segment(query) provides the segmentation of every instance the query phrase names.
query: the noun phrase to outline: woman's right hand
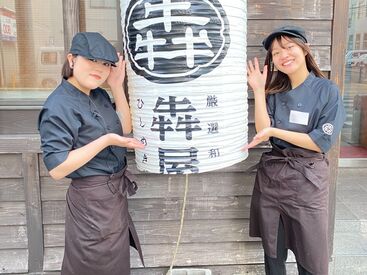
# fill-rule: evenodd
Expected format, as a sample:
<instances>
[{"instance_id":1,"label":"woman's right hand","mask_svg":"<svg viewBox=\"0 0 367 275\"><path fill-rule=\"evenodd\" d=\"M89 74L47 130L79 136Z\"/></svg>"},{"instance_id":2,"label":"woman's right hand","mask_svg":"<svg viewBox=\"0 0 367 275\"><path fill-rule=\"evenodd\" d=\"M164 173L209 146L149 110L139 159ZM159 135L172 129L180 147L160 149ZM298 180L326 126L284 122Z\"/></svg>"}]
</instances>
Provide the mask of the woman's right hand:
<instances>
[{"instance_id":1,"label":"woman's right hand","mask_svg":"<svg viewBox=\"0 0 367 275\"><path fill-rule=\"evenodd\" d=\"M255 93L260 91L264 92L265 90L265 86L267 75L267 65L265 65L263 69L263 73L260 71L258 59L255 57L253 61L251 60L248 61L247 73L248 77L248 82L251 87Z\"/></svg>"},{"instance_id":2,"label":"woman's right hand","mask_svg":"<svg viewBox=\"0 0 367 275\"><path fill-rule=\"evenodd\" d=\"M108 138L110 146L111 145L129 148L134 149L144 149L144 144L138 140L134 138L125 137L114 133L110 133L106 135Z\"/></svg>"}]
</instances>

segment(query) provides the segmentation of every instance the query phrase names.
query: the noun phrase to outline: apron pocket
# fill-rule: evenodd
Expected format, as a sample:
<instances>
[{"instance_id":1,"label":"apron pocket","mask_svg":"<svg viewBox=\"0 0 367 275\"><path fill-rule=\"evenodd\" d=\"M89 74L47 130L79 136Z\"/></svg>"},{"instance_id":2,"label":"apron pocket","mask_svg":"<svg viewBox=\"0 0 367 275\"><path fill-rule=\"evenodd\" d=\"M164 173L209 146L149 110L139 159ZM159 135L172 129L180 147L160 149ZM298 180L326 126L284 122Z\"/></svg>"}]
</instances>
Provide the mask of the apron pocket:
<instances>
[{"instance_id":1,"label":"apron pocket","mask_svg":"<svg viewBox=\"0 0 367 275\"><path fill-rule=\"evenodd\" d=\"M98 240L106 238L110 235L121 231L128 226L127 205L127 198L117 191L114 195L110 192L109 196L105 196L100 199L94 199L86 200L87 214L87 218L89 222L90 226L88 234L90 239L96 239ZM100 187L100 188L104 187L104 191L109 190L106 184Z\"/></svg>"},{"instance_id":2,"label":"apron pocket","mask_svg":"<svg viewBox=\"0 0 367 275\"><path fill-rule=\"evenodd\" d=\"M259 190L261 194L265 192L267 188L270 183L270 179L265 172L265 170L263 166L261 164L258 168L257 174L256 177L256 183L254 188Z\"/></svg>"}]
</instances>

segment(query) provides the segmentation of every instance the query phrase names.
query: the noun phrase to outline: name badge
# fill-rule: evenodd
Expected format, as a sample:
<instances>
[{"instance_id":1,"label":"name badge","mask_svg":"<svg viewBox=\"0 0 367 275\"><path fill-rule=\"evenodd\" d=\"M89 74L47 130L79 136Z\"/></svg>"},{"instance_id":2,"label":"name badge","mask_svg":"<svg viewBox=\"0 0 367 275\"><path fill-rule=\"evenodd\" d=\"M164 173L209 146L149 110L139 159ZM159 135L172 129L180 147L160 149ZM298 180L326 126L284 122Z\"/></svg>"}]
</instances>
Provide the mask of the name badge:
<instances>
[{"instance_id":1,"label":"name badge","mask_svg":"<svg viewBox=\"0 0 367 275\"><path fill-rule=\"evenodd\" d=\"M309 113L296 111L295 110L291 110L290 113L289 122L292 123L304 125L308 125Z\"/></svg>"}]
</instances>

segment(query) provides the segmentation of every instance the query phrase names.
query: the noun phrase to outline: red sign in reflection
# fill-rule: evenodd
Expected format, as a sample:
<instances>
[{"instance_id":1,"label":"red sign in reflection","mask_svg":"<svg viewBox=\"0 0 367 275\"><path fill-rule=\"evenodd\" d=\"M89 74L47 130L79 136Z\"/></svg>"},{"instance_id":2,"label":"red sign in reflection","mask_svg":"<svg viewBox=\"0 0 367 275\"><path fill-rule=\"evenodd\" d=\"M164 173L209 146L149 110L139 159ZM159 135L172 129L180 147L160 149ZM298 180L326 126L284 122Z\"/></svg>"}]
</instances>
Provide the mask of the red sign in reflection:
<instances>
[{"instance_id":1,"label":"red sign in reflection","mask_svg":"<svg viewBox=\"0 0 367 275\"><path fill-rule=\"evenodd\" d=\"M16 20L15 12L9 9L1 7L0 10L0 39L4 41L16 41L17 37Z\"/></svg>"}]
</instances>

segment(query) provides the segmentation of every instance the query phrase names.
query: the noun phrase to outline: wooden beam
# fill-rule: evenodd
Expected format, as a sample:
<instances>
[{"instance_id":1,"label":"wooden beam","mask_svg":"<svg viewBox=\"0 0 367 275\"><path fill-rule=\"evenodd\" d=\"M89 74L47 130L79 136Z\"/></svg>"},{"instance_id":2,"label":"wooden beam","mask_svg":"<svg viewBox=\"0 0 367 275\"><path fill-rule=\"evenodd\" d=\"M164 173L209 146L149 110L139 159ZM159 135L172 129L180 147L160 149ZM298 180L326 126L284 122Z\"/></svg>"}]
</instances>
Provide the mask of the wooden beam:
<instances>
[{"instance_id":1,"label":"wooden beam","mask_svg":"<svg viewBox=\"0 0 367 275\"><path fill-rule=\"evenodd\" d=\"M349 1L338 1L334 0L334 10L332 30L333 30L332 43L331 68L330 79L337 84L340 89L341 93L343 93L344 85L344 79L345 63L344 58L346 50L348 27L348 20L349 8ZM330 172L329 205L329 250L332 254L333 249L333 245L335 222L336 189L338 166L338 160L340 148L340 140L334 145L328 155L330 162Z\"/></svg>"},{"instance_id":2,"label":"wooden beam","mask_svg":"<svg viewBox=\"0 0 367 275\"><path fill-rule=\"evenodd\" d=\"M62 1L63 9L63 17L64 37L64 41L65 53L67 53L70 48L71 42L73 37L76 33L80 31L80 20L79 16L80 12L79 0L64 0Z\"/></svg>"},{"instance_id":3,"label":"wooden beam","mask_svg":"<svg viewBox=\"0 0 367 275\"><path fill-rule=\"evenodd\" d=\"M43 238L42 215L41 210L40 187L39 171L38 158L37 154L27 153L22 154L24 184L25 188L26 208L27 225L28 245L28 268L30 273L35 272L43 272Z\"/></svg>"}]
</instances>

